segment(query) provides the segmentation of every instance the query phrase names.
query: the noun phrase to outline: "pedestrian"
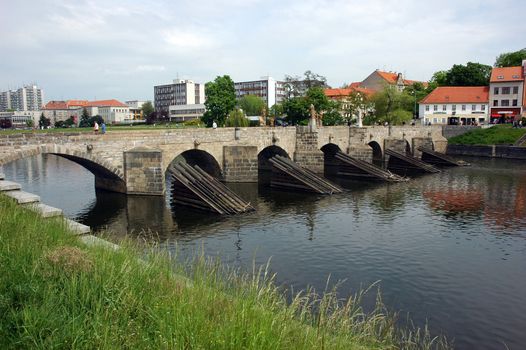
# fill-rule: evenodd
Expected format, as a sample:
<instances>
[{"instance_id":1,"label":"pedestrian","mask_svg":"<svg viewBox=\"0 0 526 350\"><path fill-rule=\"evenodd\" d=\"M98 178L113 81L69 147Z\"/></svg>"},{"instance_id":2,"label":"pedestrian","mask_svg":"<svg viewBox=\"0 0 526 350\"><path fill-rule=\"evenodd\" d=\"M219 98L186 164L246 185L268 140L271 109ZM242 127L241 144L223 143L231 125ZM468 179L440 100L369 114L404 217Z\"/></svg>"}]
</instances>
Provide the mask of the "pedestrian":
<instances>
[{"instance_id":1,"label":"pedestrian","mask_svg":"<svg viewBox=\"0 0 526 350\"><path fill-rule=\"evenodd\" d=\"M214 120L212 125L213 129L216 129L217 128L217 124Z\"/></svg>"},{"instance_id":2,"label":"pedestrian","mask_svg":"<svg viewBox=\"0 0 526 350\"><path fill-rule=\"evenodd\" d=\"M104 134L105 134L106 130L106 124L103 122L102 121L101 128L101 133Z\"/></svg>"},{"instance_id":3,"label":"pedestrian","mask_svg":"<svg viewBox=\"0 0 526 350\"><path fill-rule=\"evenodd\" d=\"M99 126L97 122L95 121L93 129L95 134L97 134L99 130Z\"/></svg>"}]
</instances>

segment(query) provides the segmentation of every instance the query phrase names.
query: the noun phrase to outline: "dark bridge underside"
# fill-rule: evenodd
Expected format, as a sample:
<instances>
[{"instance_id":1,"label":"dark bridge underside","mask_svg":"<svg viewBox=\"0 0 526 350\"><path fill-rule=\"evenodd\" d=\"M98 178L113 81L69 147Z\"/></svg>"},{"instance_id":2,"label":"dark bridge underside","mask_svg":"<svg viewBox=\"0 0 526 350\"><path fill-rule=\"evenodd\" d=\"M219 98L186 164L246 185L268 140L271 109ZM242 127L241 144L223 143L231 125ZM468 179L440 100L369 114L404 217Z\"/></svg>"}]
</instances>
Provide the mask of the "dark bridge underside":
<instances>
[{"instance_id":1,"label":"dark bridge underside","mask_svg":"<svg viewBox=\"0 0 526 350\"><path fill-rule=\"evenodd\" d=\"M115 192L126 193L126 185L124 181L118 176L106 168L97 163L84 158L65 154L51 153L51 154L65 158L74 162L82 166L89 171L94 174L95 178L95 186L96 188Z\"/></svg>"}]
</instances>

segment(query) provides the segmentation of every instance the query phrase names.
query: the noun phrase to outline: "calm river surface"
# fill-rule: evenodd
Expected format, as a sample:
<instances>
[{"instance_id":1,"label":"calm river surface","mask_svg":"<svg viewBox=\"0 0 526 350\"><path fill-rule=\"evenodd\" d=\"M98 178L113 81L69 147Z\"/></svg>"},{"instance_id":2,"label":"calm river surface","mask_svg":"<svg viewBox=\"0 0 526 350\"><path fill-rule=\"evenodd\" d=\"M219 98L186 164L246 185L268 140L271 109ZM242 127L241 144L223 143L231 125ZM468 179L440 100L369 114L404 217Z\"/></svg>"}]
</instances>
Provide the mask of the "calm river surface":
<instances>
[{"instance_id":1,"label":"calm river surface","mask_svg":"<svg viewBox=\"0 0 526 350\"><path fill-rule=\"evenodd\" d=\"M109 229L118 237L127 233L137 235L144 231L158 232L157 238L166 249L177 250L184 256L202 248L209 255L219 256L228 264L244 267L266 263L270 257L272 270L277 273L277 282L298 290L310 285L321 291L330 275L331 281L344 280L340 288L343 297L379 280L385 303L392 309L407 313L420 326L427 320L433 332L442 332L455 341L456 349L506 349L505 344L512 350L526 348L526 163L507 160L468 159L474 166L446 170L439 174L423 176L407 183L391 185L358 183L343 184L347 190L342 194L326 197L273 191L246 184L230 186L258 209L255 213L226 218L192 212L180 208L172 209L165 198L138 197L95 191L93 175L72 161L51 155L43 155L14 162L3 166L7 179L20 182L24 190L40 195L45 203L64 209L66 215L98 229Z\"/></svg>"}]
</instances>

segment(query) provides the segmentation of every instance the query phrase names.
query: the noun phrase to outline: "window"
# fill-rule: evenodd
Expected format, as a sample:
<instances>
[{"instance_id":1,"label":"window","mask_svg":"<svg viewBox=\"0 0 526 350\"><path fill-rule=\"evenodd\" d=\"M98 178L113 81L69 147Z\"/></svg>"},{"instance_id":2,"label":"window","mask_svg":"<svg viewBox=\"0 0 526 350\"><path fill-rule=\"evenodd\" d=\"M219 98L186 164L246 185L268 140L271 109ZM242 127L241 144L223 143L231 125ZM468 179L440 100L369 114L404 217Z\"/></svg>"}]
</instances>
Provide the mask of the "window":
<instances>
[{"instance_id":1,"label":"window","mask_svg":"<svg viewBox=\"0 0 526 350\"><path fill-rule=\"evenodd\" d=\"M502 90L502 94L506 95L509 94L510 94L510 87L503 87Z\"/></svg>"},{"instance_id":2,"label":"window","mask_svg":"<svg viewBox=\"0 0 526 350\"><path fill-rule=\"evenodd\" d=\"M476 109L476 105L472 105L471 107L472 111L475 111Z\"/></svg>"},{"instance_id":3,"label":"window","mask_svg":"<svg viewBox=\"0 0 526 350\"><path fill-rule=\"evenodd\" d=\"M452 105L452 111L455 112L456 110L456 105Z\"/></svg>"},{"instance_id":4,"label":"window","mask_svg":"<svg viewBox=\"0 0 526 350\"><path fill-rule=\"evenodd\" d=\"M501 100L501 106L505 106L503 107L509 106L509 100Z\"/></svg>"},{"instance_id":5,"label":"window","mask_svg":"<svg viewBox=\"0 0 526 350\"><path fill-rule=\"evenodd\" d=\"M499 105L498 102L498 100L494 100L493 103L493 105L494 107Z\"/></svg>"},{"instance_id":6,"label":"window","mask_svg":"<svg viewBox=\"0 0 526 350\"><path fill-rule=\"evenodd\" d=\"M447 107L447 105L443 105L442 107L442 111L446 111Z\"/></svg>"},{"instance_id":7,"label":"window","mask_svg":"<svg viewBox=\"0 0 526 350\"><path fill-rule=\"evenodd\" d=\"M497 95L499 94L499 89L500 88L496 87L494 89L494 94Z\"/></svg>"},{"instance_id":8,"label":"window","mask_svg":"<svg viewBox=\"0 0 526 350\"><path fill-rule=\"evenodd\" d=\"M438 110L438 106L436 105L434 105L433 108L434 111L437 111Z\"/></svg>"},{"instance_id":9,"label":"window","mask_svg":"<svg viewBox=\"0 0 526 350\"><path fill-rule=\"evenodd\" d=\"M425 107L425 111L429 111L429 105L426 105Z\"/></svg>"},{"instance_id":10,"label":"window","mask_svg":"<svg viewBox=\"0 0 526 350\"><path fill-rule=\"evenodd\" d=\"M513 87L513 94L518 94L518 86L514 86L516 87Z\"/></svg>"},{"instance_id":11,"label":"window","mask_svg":"<svg viewBox=\"0 0 526 350\"><path fill-rule=\"evenodd\" d=\"M518 102L518 100L517 99L513 99L512 102L512 104L513 106L517 106Z\"/></svg>"},{"instance_id":12,"label":"window","mask_svg":"<svg viewBox=\"0 0 526 350\"><path fill-rule=\"evenodd\" d=\"M481 110L484 111L486 110L486 106L485 105L481 105Z\"/></svg>"},{"instance_id":13,"label":"window","mask_svg":"<svg viewBox=\"0 0 526 350\"><path fill-rule=\"evenodd\" d=\"M466 111L466 105L462 105L461 109L462 107L462 111Z\"/></svg>"}]
</instances>

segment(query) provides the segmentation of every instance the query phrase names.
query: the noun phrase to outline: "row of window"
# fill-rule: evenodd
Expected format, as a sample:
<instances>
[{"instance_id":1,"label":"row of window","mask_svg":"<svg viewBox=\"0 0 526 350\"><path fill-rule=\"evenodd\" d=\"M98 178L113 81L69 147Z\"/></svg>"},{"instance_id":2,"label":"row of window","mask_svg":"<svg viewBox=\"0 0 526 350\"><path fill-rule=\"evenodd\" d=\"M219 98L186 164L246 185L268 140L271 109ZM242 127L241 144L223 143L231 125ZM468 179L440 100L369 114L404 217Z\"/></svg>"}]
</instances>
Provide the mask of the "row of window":
<instances>
[{"instance_id":1,"label":"row of window","mask_svg":"<svg viewBox=\"0 0 526 350\"><path fill-rule=\"evenodd\" d=\"M514 94L518 94L518 90L519 90L518 86L514 86L511 90L511 87L504 87L498 88L500 87L494 87L494 95L498 95L500 90L500 92L503 96L504 95L510 94L510 91L513 91L512 93Z\"/></svg>"},{"instance_id":2,"label":"row of window","mask_svg":"<svg viewBox=\"0 0 526 350\"><path fill-rule=\"evenodd\" d=\"M482 104L484 105L480 105L480 111L485 111L486 109L486 105ZM466 111L467 109L467 105L461 105L461 109L462 111ZM471 110L473 111L477 110L477 105L471 105ZM433 105L433 111L438 111L438 105ZM429 105L425 105L425 111L429 111L430 110L430 106ZM446 111L447 109L447 105L442 105L442 111ZM457 109L457 105L452 105L452 111L456 111Z\"/></svg>"},{"instance_id":3,"label":"row of window","mask_svg":"<svg viewBox=\"0 0 526 350\"><path fill-rule=\"evenodd\" d=\"M504 107L506 107L510 106L510 100L501 100L500 102L500 106ZM511 106L519 106L518 105L518 101L517 99L513 99L511 103L512 103ZM496 107L498 107L499 105L499 100L494 100L493 102L493 106Z\"/></svg>"}]
</instances>

